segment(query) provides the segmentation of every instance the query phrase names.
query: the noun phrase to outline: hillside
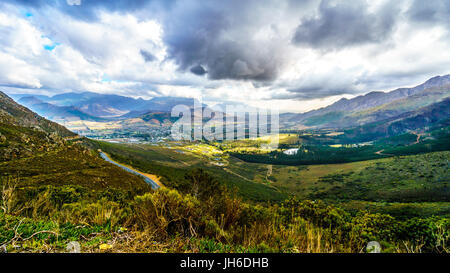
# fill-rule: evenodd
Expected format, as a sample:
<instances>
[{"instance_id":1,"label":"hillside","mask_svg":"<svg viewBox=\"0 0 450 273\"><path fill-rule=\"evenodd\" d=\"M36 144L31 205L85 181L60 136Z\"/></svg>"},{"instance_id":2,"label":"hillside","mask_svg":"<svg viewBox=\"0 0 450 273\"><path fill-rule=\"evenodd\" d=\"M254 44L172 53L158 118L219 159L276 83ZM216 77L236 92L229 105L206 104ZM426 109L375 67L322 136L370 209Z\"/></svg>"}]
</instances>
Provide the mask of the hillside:
<instances>
[{"instance_id":1,"label":"hillside","mask_svg":"<svg viewBox=\"0 0 450 273\"><path fill-rule=\"evenodd\" d=\"M17 103L0 91L0 161L10 160L30 156L36 153L53 150L63 145L64 141L63 137L72 137L76 135L65 128L38 115Z\"/></svg>"},{"instance_id":2,"label":"hillside","mask_svg":"<svg viewBox=\"0 0 450 273\"><path fill-rule=\"evenodd\" d=\"M179 118L177 117L171 117L171 113L169 112L148 112L140 116L141 119L147 122L148 122L160 125L170 125L175 122Z\"/></svg>"},{"instance_id":3,"label":"hillside","mask_svg":"<svg viewBox=\"0 0 450 273\"><path fill-rule=\"evenodd\" d=\"M368 123L364 125L344 130L345 134L342 136L348 139L352 139L357 142L363 140L365 141L372 140L384 137L391 137L412 131L419 132L425 132L432 128L436 129L437 128L446 127L450 125L450 97L440 102L392 117L375 122Z\"/></svg>"},{"instance_id":4,"label":"hillside","mask_svg":"<svg viewBox=\"0 0 450 273\"><path fill-rule=\"evenodd\" d=\"M31 111L25 107L18 104L4 93L0 91L0 121L4 123L9 123L13 125L36 129L43 132L51 134L52 133L59 135L63 137L76 135L62 126L54 122L48 120Z\"/></svg>"},{"instance_id":5,"label":"hillside","mask_svg":"<svg viewBox=\"0 0 450 273\"><path fill-rule=\"evenodd\" d=\"M433 77L422 84L412 88L402 88L387 92L371 92L365 95L356 97L352 99L343 99L329 106L316 110L301 114L283 114L280 118L280 122L284 128L294 127L300 125L317 128L343 128L360 125L372 122L380 121L387 119L439 102L450 95L450 75Z\"/></svg>"},{"instance_id":6,"label":"hillside","mask_svg":"<svg viewBox=\"0 0 450 273\"><path fill-rule=\"evenodd\" d=\"M90 188L104 191L107 187L144 190L148 185L140 179L100 159L95 151L87 149L77 143L77 135L69 131L64 127L43 118L26 108L14 102L11 98L0 92L0 167L1 179L11 176L20 179L21 187L30 186L39 186L52 185L56 186L69 185L85 185Z\"/></svg>"}]
</instances>

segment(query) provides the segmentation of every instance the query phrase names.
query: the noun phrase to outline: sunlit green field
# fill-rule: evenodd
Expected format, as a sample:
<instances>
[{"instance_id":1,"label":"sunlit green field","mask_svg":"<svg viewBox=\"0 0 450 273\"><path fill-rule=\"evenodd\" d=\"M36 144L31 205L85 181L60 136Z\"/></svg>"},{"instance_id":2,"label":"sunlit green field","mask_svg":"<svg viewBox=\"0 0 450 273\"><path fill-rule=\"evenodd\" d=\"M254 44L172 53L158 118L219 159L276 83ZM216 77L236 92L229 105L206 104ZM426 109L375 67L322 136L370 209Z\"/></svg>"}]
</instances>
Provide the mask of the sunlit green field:
<instances>
[{"instance_id":1,"label":"sunlit green field","mask_svg":"<svg viewBox=\"0 0 450 273\"><path fill-rule=\"evenodd\" d=\"M405 214L414 215L450 215L448 184L450 178L448 173L450 156L450 152L438 152L409 156L393 157L347 163L289 166L245 162L227 154L231 150L241 148L255 148L263 141L259 138L257 144L254 139L222 144L198 142L169 142L158 144L114 144L98 142L101 147L109 152L119 160L139 168L143 171L161 176L168 185L172 186L182 179L182 173L192 168L201 167L212 173L216 178L237 189L244 198L257 201L277 201L292 195L302 199L314 200L318 199L337 204L351 210L363 208L374 211L389 212L399 215ZM297 137L286 134L281 137L282 143L298 141Z\"/></svg>"},{"instance_id":2,"label":"sunlit green field","mask_svg":"<svg viewBox=\"0 0 450 273\"><path fill-rule=\"evenodd\" d=\"M242 175L235 167L230 167L229 162L235 160L227 155L216 151L214 147L203 144L196 145L192 143L170 142L157 145L145 144L117 144L95 141L95 145L99 148L107 152L116 160L130 165L143 172L156 175L161 177L161 182L170 187L177 188L182 187L185 182L185 171L201 167L206 170L217 179L232 188L236 188L240 195L249 200L258 201L281 201L287 198L288 195L282 192L274 186L256 182L246 176Z\"/></svg>"}]
</instances>

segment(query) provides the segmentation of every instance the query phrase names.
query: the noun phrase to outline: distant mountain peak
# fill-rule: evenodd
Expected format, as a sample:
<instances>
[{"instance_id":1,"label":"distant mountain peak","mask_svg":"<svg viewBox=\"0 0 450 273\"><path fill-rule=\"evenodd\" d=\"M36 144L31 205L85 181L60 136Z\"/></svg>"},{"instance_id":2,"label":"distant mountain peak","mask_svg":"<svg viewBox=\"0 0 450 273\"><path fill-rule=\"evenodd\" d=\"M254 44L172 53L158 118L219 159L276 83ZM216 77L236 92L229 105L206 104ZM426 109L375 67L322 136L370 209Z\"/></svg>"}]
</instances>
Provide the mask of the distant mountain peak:
<instances>
[{"instance_id":1,"label":"distant mountain peak","mask_svg":"<svg viewBox=\"0 0 450 273\"><path fill-rule=\"evenodd\" d=\"M375 91L349 99L343 98L336 102L326 107L300 114L285 115L287 124L292 124L296 125L305 123L316 126L344 126L376 120L381 120L384 118L406 111L412 111L416 107L423 107L437 102L450 95L450 75L432 77L425 82L412 88L399 88L389 92ZM334 113L333 119L339 114L343 117L340 120L334 119L332 123L328 113ZM321 121L320 125L317 121Z\"/></svg>"},{"instance_id":2,"label":"distant mountain peak","mask_svg":"<svg viewBox=\"0 0 450 273\"><path fill-rule=\"evenodd\" d=\"M40 99L34 96L28 96L26 97L22 97L19 101L19 103L25 104L23 103L33 104L42 103L44 102Z\"/></svg>"},{"instance_id":3,"label":"distant mountain peak","mask_svg":"<svg viewBox=\"0 0 450 273\"><path fill-rule=\"evenodd\" d=\"M436 76L431 78L424 83L416 87L421 87L424 89L440 85L449 84L450 82L450 74L442 76Z\"/></svg>"}]
</instances>

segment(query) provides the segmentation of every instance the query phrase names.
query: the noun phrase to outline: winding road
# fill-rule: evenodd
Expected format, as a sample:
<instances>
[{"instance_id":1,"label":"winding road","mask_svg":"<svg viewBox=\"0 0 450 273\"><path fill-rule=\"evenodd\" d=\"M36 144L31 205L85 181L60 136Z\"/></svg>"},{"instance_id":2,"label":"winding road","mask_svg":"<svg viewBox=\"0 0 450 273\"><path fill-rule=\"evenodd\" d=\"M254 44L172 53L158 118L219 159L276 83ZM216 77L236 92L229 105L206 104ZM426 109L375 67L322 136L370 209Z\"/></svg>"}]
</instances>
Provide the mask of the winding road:
<instances>
[{"instance_id":1,"label":"winding road","mask_svg":"<svg viewBox=\"0 0 450 273\"><path fill-rule=\"evenodd\" d=\"M152 188L153 189L159 189L161 186L162 185L158 182L154 180L149 177L151 175L144 173L143 173L133 169L129 166L124 165L117 162L113 160L105 153L100 151L100 156L105 160L115 165L120 167L125 170L136 175L138 175L144 178L145 182L149 184Z\"/></svg>"}]
</instances>

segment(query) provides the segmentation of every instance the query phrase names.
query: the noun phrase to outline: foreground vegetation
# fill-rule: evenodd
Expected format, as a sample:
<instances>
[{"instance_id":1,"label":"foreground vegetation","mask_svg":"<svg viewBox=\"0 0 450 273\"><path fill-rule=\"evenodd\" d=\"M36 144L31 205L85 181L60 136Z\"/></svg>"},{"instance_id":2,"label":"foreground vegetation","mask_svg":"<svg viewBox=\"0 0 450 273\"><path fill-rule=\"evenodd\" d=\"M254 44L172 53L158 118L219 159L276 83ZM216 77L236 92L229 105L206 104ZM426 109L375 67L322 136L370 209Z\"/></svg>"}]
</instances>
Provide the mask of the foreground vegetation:
<instances>
[{"instance_id":1,"label":"foreground vegetation","mask_svg":"<svg viewBox=\"0 0 450 273\"><path fill-rule=\"evenodd\" d=\"M301 201L293 198L276 205L267 205L250 204L239 198L201 169L196 169L185 175L192 185L181 192L167 188L132 196L127 191L116 189L94 190L76 185L59 187L45 186L23 192L17 191L18 180L2 180L2 211L0 215L0 245L4 245L8 252L21 251L65 251L66 244L71 241L81 242L82 251L149 252L159 251L164 252L361 252L369 240L381 241L384 252L448 252L450 220L438 217L400 221L389 215L373 214L363 211L353 214L321 202Z\"/></svg>"}]
</instances>

